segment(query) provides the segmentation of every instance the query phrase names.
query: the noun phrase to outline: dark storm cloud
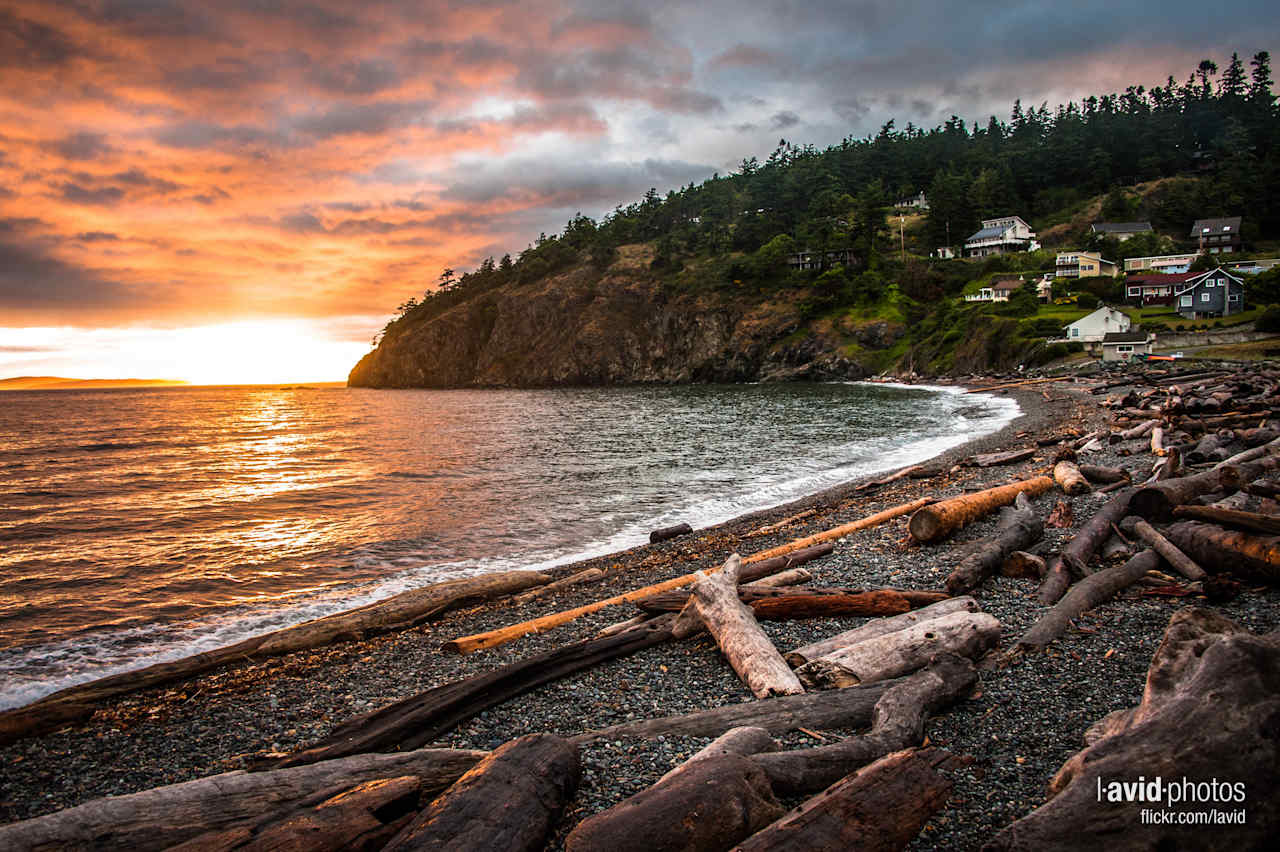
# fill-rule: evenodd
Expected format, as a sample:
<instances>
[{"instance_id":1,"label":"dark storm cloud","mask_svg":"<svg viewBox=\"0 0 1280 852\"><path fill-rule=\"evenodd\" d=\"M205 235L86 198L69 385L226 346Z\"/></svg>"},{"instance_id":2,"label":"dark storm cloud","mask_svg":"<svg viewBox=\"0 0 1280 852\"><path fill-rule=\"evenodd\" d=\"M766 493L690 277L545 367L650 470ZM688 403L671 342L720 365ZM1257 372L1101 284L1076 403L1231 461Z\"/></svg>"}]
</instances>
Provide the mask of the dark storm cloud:
<instances>
[{"instance_id":1,"label":"dark storm cloud","mask_svg":"<svg viewBox=\"0 0 1280 852\"><path fill-rule=\"evenodd\" d=\"M103 133L79 132L67 136L60 140L49 144L48 148L66 159L87 161L96 159L114 151L114 147L107 142L107 138Z\"/></svg>"},{"instance_id":2,"label":"dark storm cloud","mask_svg":"<svg viewBox=\"0 0 1280 852\"><path fill-rule=\"evenodd\" d=\"M39 247L23 241L0 230L0 307L17 315L21 313L38 313L48 309L75 307L85 310L119 307L134 301L134 297L129 290L95 272L62 261L47 254Z\"/></svg>"},{"instance_id":3,"label":"dark storm cloud","mask_svg":"<svg viewBox=\"0 0 1280 852\"><path fill-rule=\"evenodd\" d=\"M382 101L371 103L344 103L294 119L293 124L296 129L316 139L323 139L350 134L379 135L395 129L427 122L433 102L426 100Z\"/></svg>"},{"instance_id":4,"label":"dark storm cloud","mask_svg":"<svg viewBox=\"0 0 1280 852\"><path fill-rule=\"evenodd\" d=\"M793 112L789 111L781 111L772 116L770 120L772 130L780 130L795 126L801 122L800 117Z\"/></svg>"},{"instance_id":5,"label":"dark storm cloud","mask_svg":"<svg viewBox=\"0 0 1280 852\"><path fill-rule=\"evenodd\" d=\"M10 10L0 8L0 67L39 68L64 65L85 54L83 48L68 35L60 30L30 19L22 17Z\"/></svg>"},{"instance_id":6,"label":"dark storm cloud","mask_svg":"<svg viewBox=\"0 0 1280 852\"><path fill-rule=\"evenodd\" d=\"M709 177L715 169L711 166L684 162L649 159L639 163L601 163L546 161L511 162L479 169L465 180L449 186L441 195L448 200L481 203L509 197L543 199L542 203L563 206L596 204L602 202L619 202L642 193L650 187L679 185Z\"/></svg>"}]
</instances>

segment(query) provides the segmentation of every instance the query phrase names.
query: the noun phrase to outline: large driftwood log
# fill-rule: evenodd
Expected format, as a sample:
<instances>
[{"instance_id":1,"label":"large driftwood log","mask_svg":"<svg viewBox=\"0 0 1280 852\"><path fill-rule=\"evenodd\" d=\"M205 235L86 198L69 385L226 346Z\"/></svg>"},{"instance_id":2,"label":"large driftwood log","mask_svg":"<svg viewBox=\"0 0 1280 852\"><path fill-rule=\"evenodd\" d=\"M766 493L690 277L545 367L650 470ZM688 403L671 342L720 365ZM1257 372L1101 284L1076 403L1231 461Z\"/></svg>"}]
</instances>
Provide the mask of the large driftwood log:
<instances>
[{"instance_id":1,"label":"large driftwood log","mask_svg":"<svg viewBox=\"0 0 1280 852\"><path fill-rule=\"evenodd\" d=\"M304 849L308 852L377 852L415 817L421 805L421 782L415 775L366 782L337 792L327 791L295 808L270 813L253 823L203 834L181 844L169 848L165 852L244 852L274 849Z\"/></svg>"},{"instance_id":2,"label":"large driftwood log","mask_svg":"<svg viewBox=\"0 0 1280 852\"><path fill-rule=\"evenodd\" d=\"M843 687L896 677L923 667L937 654L944 652L975 659L999 641L1000 623L987 613L955 612L839 649L806 664L797 670L798 676L808 684L826 687Z\"/></svg>"},{"instance_id":3,"label":"large driftwood log","mask_svg":"<svg viewBox=\"0 0 1280 852\"><path fill-rule=\"evenodd\" d=\"M1129 516L1123 520L1121 527L1125 533L1136 537L1158 553L1170 565L1185 577L1193 581L1205 579L1205 571L1147 522L1135 516Z\"/></svg>"},{"instance_id":4,"label":"large driftwood log","mask_svg":"<svg viewBox=\"0 0 1280 852\"><path fill-rule=\"evenodd\" d=\"M1108 467L1096 465L1083 464L1078 466L1079 471L1091 482L1105 484L1126 481L1130 480L1130 474L1126 469L1117 467Z\"/></svg>"},{"instance_id":5,"label":"large driftwood log","mask_svg":"<svg viewBox=\"0 0 1280 852\"><path fill-rule=\"evenodd\" d=\"M704 573L695 583L691 602L699 619L715 640L730 665L757 698L801 693L805 690L758 623L751 609L742 602L738 595L738 576L742 560L734 553L720 572L713 574Z\"/></svg>"},{"instance_id":6,"label":"large driftwood log","mask_svg":"<svg viewBox=\"0 0 1280 852\"><path fill-rule=\"evenodd\" d=\"M903 515L909 514L933 502L933 498L924 497L881 511L870 516L820 532L774 548L746 557L744 562L748 564L786 554L821 543L833 541L858 531L880 525Z\"/></svg>"},{"instance_id":7,"label":"large driftwood log","mask_svg":"<svg viewBox=\"0 0 1280 852\"><path fill-rule=\"evenodd\" d=\"M1036 450L1032 448L1027 449L976 455L971 457L965 463L982 468L1010 464L1028 459L1035 455Z\"/></svg>"},{"instance_id":8,"label":"large driftwood log","mask_svg":"<svg viewBox=\"0 0 1280 852\"><path fill-rule=\"evenodd\" d=\"M1044 526L1042 521L1032 508L1025 494L1020 493L1016 496L1014 509L1005 509L995 535L982 544L977 551L964 558L949 575L946 583L948 593L955 595L965 594L977 588L997 571L1009 554L1027 548L1042 537Z\"/></svg>"},{"instance_id":9,"label":"large driftwood log","mask_svg":"<svg viewBox=\"0 0 1280 852\"><path fill-rule=\"evenodd\" d=\"M1169 479L1144 486L1135 492L1130 502L1130 511L1150 521L1164 522L1172 519L1172 509L1176 506L1189 502L1197 497L1227 488L1232 490L1238 485L1229 468L1215 468L1197 474Z\"/></svg>"},{"instance_id":10,"label":"large driftwood log","mask_svg":"<svg viewBox=\"0 0 1280 852\"><path fill-rule=\"evenodd\" d=\"M778 612L784 611L788 605L795 604L798 612L803 612L808 605L816 612L822 611L822 604L811 602L816 598L831 598L832 613L839 614L842 607L843 614L871 616L901 613L945 599L948 594L939 591L890 588L866 589L855 587L838 587L780 586L751 583L738 586L739 599L754 609L758 616L770 608L760 604L773 601L781 601ZM639 608L649 613L678 612L689 603L690 594L680 590L658 594L637 602ZM789 617L808 617L803 614Z\"/></svg>"},{"instance_id":11,"label":"large driftwood log","mask_svg":"<svg viewBox=\"0 0 1280 852\"><path fill-rule=\"evenodd\" d=\"M1233 530L1225 530L1219 527L1195 521L1182 521L1166 528L1167 538L1202 566L1216 573L1230 572L1271 583L1280 582L1280 537L1255 535Z\"/></svg>"},{"instance_id":12,"label":"large driftwood log","mask_svg":"<svg viewBox=\"0 0 1280 852\"><path fill-rule=\"evenodd\" d=\"M367 782L410 775L418 777L422 795L431 796L449 786L484 757L484 752L426 749L395 754L363 754L301 767L265 772L235 771L126 795L98 799L44 816L0 826L0 848L29 850L82 849L157 850L180 844L204 833L221 831L259 820L265 814L285 810L324 792L351 788Z\"/></svg>"},{"instance_id":13,"label":"large driftwood log","mask_svg":"<svg viewBox=\"0 0 1280 852\"><path fill-rule=\"evenodd\" d=\"M1054 466L1053 473L1054 479L1062 490L1069 495L1077 495L1091 491L1091 486L1077 465L1073 461L1064 460L1059 462Z\"/></svg>"},{"instance_id":14,"label":"large driftwood log","mask_svg":"<svg viewBox=\"0 0 1280 852\"><path fill-rule=\"evenodd\" d=\"M1059 555L1050 559L1046 564L1045 572L1037 592L1037 601L1045 605L1051 605L1057 602L1066 592L1072 581L1072 573L1063 558Z\"/></svg>"},{"instance_id":15,"label":"large driftwood log","mask_svg":"<svg viewBox=\"0 0 1280 852\"><path fill-rule=\"evenodd\" d=\"M749 758L736 754L725 754L696 762L666 782L648 788L610 808L585 819L574 828L564 843L567 852L723 852L731 845L773 822L785 812L774 796L764 771Z\"/></svg>"},{"instance_id":16,"label":"large driftwood log","mask_svg":"<svg viewBox=\"0 0 1280 852\"><path fill-rule=\"evenodd\" d=\"M130 692L190 678L226 664L280 655L415 626L446 610L514 593L548 582L546 574L530 571L514 571L453 580L413 589L375 603L268 633L222 648L69 687L23 707L0 712L0 746L27 736L37 735L91 716L99 702Z\"/></svg>"},{"instance_id":17,"label":"large driftwood log","mask_svg":"<svg viewBox=\"0 0 1280 852\"><path fill-rule=\"evenodd\" d=\"M577 747L560 737L544 733L526 735L509 742L492 752L435 800L386 845L383 852L470 852L481 849L494 852L531 852L543 849L549 834L582 777Z\"/></svg>"},{"instance_id":18,"label":"large driftwood log","mask_svg":"<svg viewBox=\"0 0 1280 852\"><path fill-rule=\"evenodd\" d=\"M1179 506L1172 511L1175 519L1202 521L1268 535L1280 535L1280 516L1224 508L1213 506Z\"/></svg>"},{"instance_id":19,"label":"large driftwood log","mask_svg":"<svg viewBox=\"0 0 1280 852\"><path fill-rule=\"evenodd\" d=\"M1128 488L1120 491L1098 510L1062 548L1060 553L1061 563L1069 571L1081 577L1090 573L1087 562L1112 533L1113 524L1117 524L1128 514L1131 500L1137 489ZM1053 578L1055 590L1061 581L1054 573L1055 566L1051 565L1046 583ZM1041 594L1041 602L1050 603L1058 599L1046 600L1046 595ZM1060 591L1065 592L1065 587Z\"/></svg>"},{"instance_id":20,"label":"large driftwood log","mask_svg":"<svg viewBox=\"0 0 1280 852\"><path fill-rule=\"evenodd\" d=\"M681 523L679 524L654 530L650 534L650 543L657 543L675 538L687 534L692 533L692 527L687 523Z\"/></svg>"},{"instance_id":21,"label":"large driftwood log","mask_svg":"<svg viewBox=\"0 0 1280 852\"><path fill-rule=\"evenodd\" d=\"M618 634L579 642L532 656L507 666L425 691L344 723L311 747L265 765L270 766L296 766L353 754L415 747L429 742L466 719L528 690L608 660L637 652L670 639L673 616L664 616Z\"/></svg>"},{"instance_id":22,"label":"large driftwood log","mask_svg":"<svg viewBox=\"0 0 1280 852\"><path fill-rule=\"evenodd\" d=\"M963 596L948 599L911 612L891 617L873 619L861 626L798 648L783 655L790 665L797 667L841 648L884 635L945 615L957 612L976 612L979 608L973 597Z\"/></svg>"},{"instance_id":23,"label":"large driftwood log","mask_svg":"<svg viewBox=\"0 0 1280 852\"><path fill-rule=\"evenodd\" d=\"M604 579L608 576L608 572L602 568L594 567L577 572L514 596L511 602L517 605L524 604L541 597L555 594L567 588Z\"/></svg>"},{"instance_id":24,"label":"large driftwood log","mask_svg":"<svg viewBox=\"0 0 1280 852\"><path fill-rule=\"evenodd\" d=\"M939 655L930 665L887 691L877 703L873 712L871 730L864 735L850 737L834 744L780 752L753 754L752 759L765 769L775 794L785 796L816 792L855 770L889 753L920 744L924 736L924 725L928 716L966 696L977 682L976 668L969 659L944 653Z\"/></svg>"},{"instance_id":25,"label":"large driftwood log","mask_svg":"<svg viewBox=\"0 0 1280 852\"><path fill-rule=\"evenodd\" d=\"M927 819L944 805L953 783L938 770L956 765L955 759L945 752L930 748L905 750L888 755L848 776L737 846L734 852L811 852L815 850L858 850L862 852L899 852L916 836Z\"/></svg>"},{"instance_id":26,"label":"large driftwood log","mask_svg":"<svg viewBox=\"0 0 1280 852\"><path fill-rule=\"evenodd\" d=\"M842 689L730 704L681 715L628 722L574 736L573 741L580 743L627 737L653 738L659 736L717 736L732 728L740 726L758 726L776 735L804 727L817 729L863 727L870 723L874 706L886 690L900 681L895 680Z\"/></svg>"},{"instance_id":27,"label":"large driftwood log","mask_svg":"<svg viewBox=\"0 0 1280 852\"><path fill-rule=\"evenodd\" d=\"M1050 785L1050 801L1004 829L985 848L991 852L1023 852L1104 848L1121 852L1160 849L1199 850L1271 848L1280 827L1280 800L1272 794L1280 785L1280 738L1275 737L1275 720L1280 718L1280 632L1254 637L1208 610L1184 609L1175 614L1153 659L1141 705L1133 710L1111 715L1095 728L1093 743L1065 763ZM1144 793L1154 778L1162 781L1157 803L1132 800L1122 785L1143 780ZM1183 824L1177 820L1184 813L1216 810L1230 816L1232 822L1209 825ZM1174 811L1174 821L1140 819L1142 809ZM1213 780L1219 785L1202 799L1184 787L1183 778L1202 791ZM1169 803L1171 788L1177 786L1177 796Z\"/></svg>"},{"instance_id":28,"label":"large driftwood log","mask_svg":"<svg viewBox=\"0 0 1280 852\"><path fill-rule=\"evenodd\" d=\"M1153 550L1145 550L1122 565L1092 574L1073 586L1061 600L1032 626L1018 641L1014 649L1014 654L1042 650L1064 633L1074 618L1108 600L1118 592L1132 584L1159 565L1159 558Z\"/></svg>"},{"instance_id":29,"label":"large driftwood log","mask_svg":"<svg viewBox=\"0 0 1280 852\"><path fill-rule=\"evenodd\" d=\"M921 542L931 542L939 540L968 523L1014 501L1019 494L1025 493L1032 497L1040 495L1052 488L1054 483L1050 477L1042 476L944 500L918 509L911 517L908 526L911 536Z\"/></svg>"},{"instance_id":30,"label":"large driftwood log","mask_svg":"<svg viewBox=\"0 0 1280 852\"><path fill-rule=\"evenodd\" d=\"M726 754L749 756L762 752L772 752L778 750L778 744L766 730L757 726L740 726L729 730L712 741L685 761L662 776L656 784L662 784L698 762Z\"/></svg>"}]
</instances>

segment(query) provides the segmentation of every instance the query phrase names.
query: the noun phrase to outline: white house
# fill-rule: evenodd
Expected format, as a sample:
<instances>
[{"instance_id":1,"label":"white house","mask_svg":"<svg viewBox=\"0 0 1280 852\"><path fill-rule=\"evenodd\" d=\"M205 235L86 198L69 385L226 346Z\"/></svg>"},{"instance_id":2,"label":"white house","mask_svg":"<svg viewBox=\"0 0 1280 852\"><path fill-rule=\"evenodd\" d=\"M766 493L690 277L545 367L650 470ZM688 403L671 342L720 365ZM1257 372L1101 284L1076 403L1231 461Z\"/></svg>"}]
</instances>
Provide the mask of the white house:
<instances>
[{"instance_id":1,"label":"white house","mask_svg":"<svg viewBox=\"0 0 1280 852\"><path fill-rule=\"evenodd\" d=\"M967 257L982 257L1017 251L1035 251L1041 246L1036 240L1036 234L1024 220L1017 216L999 218L983 220L981 229L966 240L964 250Z\"/></svg>"},{"instance_id":2,"label":"white house","mask_svg":"<svg viewBox=\"0 0 1280 852\"><path fill-rule=\"evenodd\" d=\"M1102 360L1110 362L1127 362L1139 356L1150 354L1155 344L1156 335L1135 328L1126 332L1110 332L1105 335L1102 341Z\"/></svg>"},{"instance_id":3,"label":"white house","mask_svg":"<svg viewBox=\"0 0 1280 852\"><path fill-rule=\"evenodd\" d=\"M1130 329L1131 319L1122 312L1108 306L1103 306L1082 318L1064 327L1064 333L1067 340L1091 343L1101 342L1107 333L1125 332Z\"/></svg>"}]
</instances>

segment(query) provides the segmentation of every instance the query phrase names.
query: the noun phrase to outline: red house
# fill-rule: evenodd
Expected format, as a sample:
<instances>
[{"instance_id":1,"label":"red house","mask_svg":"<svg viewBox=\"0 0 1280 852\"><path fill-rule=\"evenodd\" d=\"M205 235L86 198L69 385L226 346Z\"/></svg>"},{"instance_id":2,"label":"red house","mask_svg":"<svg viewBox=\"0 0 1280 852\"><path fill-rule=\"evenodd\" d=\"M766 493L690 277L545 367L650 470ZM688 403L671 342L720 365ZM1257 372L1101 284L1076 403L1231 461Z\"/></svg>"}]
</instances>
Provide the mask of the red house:
<instances>
[{"instance_id":1,"label":"red house","mask_svg":"<svg viewBox=\"0 0 1280 852\"><path fill-rule=\"evenodd\" d=\"M1143 305L1173 305L1176 292L1185 282L1201 273L1182 273L1170 274L1153 273L1149 274L1130 275L1125 280L1126 302Z\"/></svg>"}]
</instances>

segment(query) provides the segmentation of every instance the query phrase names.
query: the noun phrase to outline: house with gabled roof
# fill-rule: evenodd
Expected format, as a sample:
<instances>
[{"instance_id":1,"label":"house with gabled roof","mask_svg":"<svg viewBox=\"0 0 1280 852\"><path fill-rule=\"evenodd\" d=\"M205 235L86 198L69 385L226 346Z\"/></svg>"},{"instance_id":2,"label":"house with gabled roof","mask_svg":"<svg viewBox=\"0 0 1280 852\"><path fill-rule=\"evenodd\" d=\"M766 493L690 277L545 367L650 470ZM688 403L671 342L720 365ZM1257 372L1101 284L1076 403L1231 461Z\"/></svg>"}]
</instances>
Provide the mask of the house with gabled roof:
<instances>
[{"instance_id":1,"label":"house with gabled roof","mask_svg":"<svg viewBox=\"0 0 1280 852\"><path fill-rule=\"evenodd\" d=\"M1067 278L1080 278L1105 276L1112 277L1118 273L1118 267L1114 262L1104 259L1099 253L1084 251L1065 251L1057 253L1056 262L1056 273L1058 277Z\"/></svg>"},{"instance_id":2,"label":"house with gabled roof","mask_svg":"<svg viewBox=\"0 0 1280 852\"><path fill-rule=\"evenodd\" d=\"M1156 336L1137 327L1126 331L1106 333L1102 340L1102 360L1110 362L1128 362L1137 356L1150 354L1155 343Z\"/></svg>"},{"instance_id":3,"label":"house with gabled roof","mask_svg":"<svg viewBox=\"0 0 1280 852\"><path fill-rule=\"evenodd\" d=\"M1114 238L1122 242L1142 233L1151 233L1153 229L1150 222L1122 222L1118 223L1100 222L1091 224L1091 232L1096 235Z\"/></svg>"},{"instance_id":4,"label":"house with gabled roof","mask_svg":"<svg viewBox=\"0 0 1280 852\"><path fill-rule=\"evenodd\" d=\"M1175 290L1175 310L1186 319L1194 319L1208 317L1228 316L1242 312L1245 308L1245 287L1243 279L1219 267L1213 270L1191 276Z\"/></svg>"},{"instance_id":5,"label":"house with gabled roof","mask_svg":"<svg viewBox=\"0 0 1280 852\"><path fill-rule=\"evenodd\" d=\"M1171 305L1175 300L1175 293L1190 279L1196 277L1200 273L1183 272L1171 274L1154 273L1131 275L1125 278L1126 301L1136 304L1146 305Z\"/></svg>"},{"instance_id":6,"label":"house with gabled roof","mask_svg":"<svg viewBox=\"0 0 1280 852\"><path fill-rule=\"evenodd\" d=\"M1101 342L1108 333L1129 331L1132 324L1130 317L1117 309L1107 306L1100 306L1099 308L1082 318L1064 327L1064 337L1069 341L1077 341L1089 343Z\"/></svg>"},{"instance_id":7,"label":"house with gabled roof","mask_svg":"<svg viewBox=\"0 0 1280 852\"><path fill-rule=\"evenodd\" d=\"M964 248L966 257L982 257L1018 251L1034 251L1040 247L1035 233L1026 222L1016 215L982 220L982 228L966 240Z\"/></svg>"},{"instance_id":8,"label":"house with gabled roof","mask_svg":"<svg viewBox=\"0 0 1280 852\"><path fill-rule=\"evenodd\" d=\"M1192 227L1190 237L1195 240L1200 251L1212 254L1237 252L1241 247L1241 230L1242 216L1215 218L1197 220Z\"/></svg>"}]
</instances>

